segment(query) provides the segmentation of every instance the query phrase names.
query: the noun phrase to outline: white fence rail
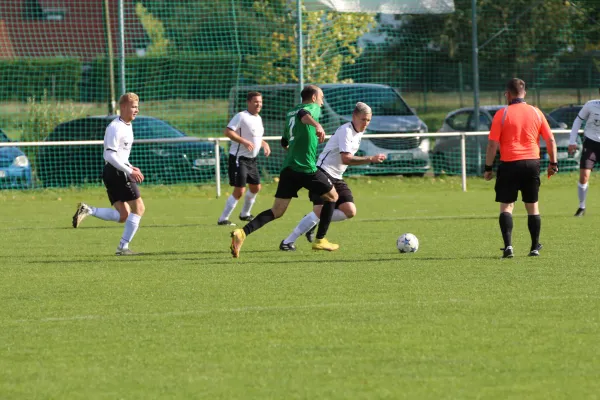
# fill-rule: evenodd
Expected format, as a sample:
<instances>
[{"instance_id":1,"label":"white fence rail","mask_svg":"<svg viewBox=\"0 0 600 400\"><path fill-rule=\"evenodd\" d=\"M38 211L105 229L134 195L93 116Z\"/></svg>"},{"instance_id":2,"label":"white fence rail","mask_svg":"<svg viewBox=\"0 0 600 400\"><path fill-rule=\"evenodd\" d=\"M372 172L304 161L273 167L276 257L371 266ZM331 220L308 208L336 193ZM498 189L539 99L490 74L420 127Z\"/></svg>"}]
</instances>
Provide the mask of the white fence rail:
<instances>
[{"instance_id":1,"label":"white fence rail","mask_svg":"<svg viewBox=\"0 0 600 400\"><path fill-rule=\"evenodd\" d=\"M457 132L435 133L386 134L369 134L364 136L363 139L380 138L426 138L453 137L460 137L461 143L460 149L461 153L461 168L462 190L467 192L466 139L467 136L486 136L490 133L487 131L480 131L476 132ZM151 143L177 143L200 142L212 142L214 146L215 168L216 194L218 198L221 194L220 146L221 142L229 142L231 139L224 137L210 137L206 138L192 137L188 137L153 139L144 139L134 140L136 144ZM0 148L5 147L28 147L90 145L103 145L103 141L99 140L93 140L91 141L61 141L21 142L0 142ZM279 141L282 136L270 136L262 138L267 141ZM570 130L553 130L553 133L558 134L570 133Z\"/></svg>"}]
</instances>

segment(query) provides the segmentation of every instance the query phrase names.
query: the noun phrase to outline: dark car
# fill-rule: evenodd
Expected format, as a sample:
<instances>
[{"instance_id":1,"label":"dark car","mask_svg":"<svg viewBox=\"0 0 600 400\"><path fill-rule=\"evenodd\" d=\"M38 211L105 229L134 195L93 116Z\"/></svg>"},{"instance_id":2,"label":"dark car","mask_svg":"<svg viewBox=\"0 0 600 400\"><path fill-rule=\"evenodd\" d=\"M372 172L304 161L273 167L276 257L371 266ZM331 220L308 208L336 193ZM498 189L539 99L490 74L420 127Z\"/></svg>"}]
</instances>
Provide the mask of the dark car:
<instances>
[{"instance_id":1,"label":"dark car","mask_svg":"<svg viewBox=\"0 0 600 400\"><path fill-rule=\"evenodd\" d=\"M0 189L21 189L30 188L32 185L32 180L31 165L28 158L19 148L10 146L11 147L0 147ZM0 128L0 142L9 142L11 141L5 133Z\"/></svg>"},{"instance_id":2,"label":"dark car","mask_svg":"<svg viewBox=\"0 0 600 400\"><path fill-rule=\"evenodd\" d=\"M152 183L207 182L215 179L214 143L207 141L198 141L170 143L135 143L142 139L184 138L188 136L162 120L146 116L139 116L133 122L134 142L129 160L135 166L140 168L145 177L145 182ZM39 176L45 186L67 186L101 182L104 163L102 145L70 145L68 146L45 146L40 149L37 160ZM58 125L45 141L103 140L106 128L117 116L113 115L82 118ZM221 165L226 166L223 161L225 156L221 148Z\"/></svg>"},{"instance_id":3,"label":"dark car","mask_svg":"<svg viewBox=\"0 0 600 400\"><path fill-rule=\"evenodd\" d=\"M553 110L548 114L552 117L557 121L565 123L569 130L572 126L574 121L583 107L583 105L570 105L566 106L562 106ZM585 120L582 123L581 129L585 128Z\"/></svg>"},{"instance_id":4,"label":"dark car","mask_svg":"<svg viewBox=\"0 0 600 400\"><path fill-rule=\"evenodd\" d=\"M480 107L479 125L476 126L473 116L473 108L463 108L450 112L446 117L440 132L458 132L489 131L493 117L497 111L504 109L504 105L495 105ZM431 153L434 170L434 174L461 174L461 149L460 137L442 137L436 138L435 145ZM481 175L484 169L487 144L488 140L487 136L466 136L466 167L468 175ZM554 133L558 151L559 169L563 171L575 170L579 169L579 160L581 153L581 143L573 156L567 153L569 141L569 133ZM566 125L553 119L550 115L544 114L552 130L566 129ZM545 142L542 138L540 142L540 151L543 165L547 165L548 159Z\"/></svg>"}]
</instances>

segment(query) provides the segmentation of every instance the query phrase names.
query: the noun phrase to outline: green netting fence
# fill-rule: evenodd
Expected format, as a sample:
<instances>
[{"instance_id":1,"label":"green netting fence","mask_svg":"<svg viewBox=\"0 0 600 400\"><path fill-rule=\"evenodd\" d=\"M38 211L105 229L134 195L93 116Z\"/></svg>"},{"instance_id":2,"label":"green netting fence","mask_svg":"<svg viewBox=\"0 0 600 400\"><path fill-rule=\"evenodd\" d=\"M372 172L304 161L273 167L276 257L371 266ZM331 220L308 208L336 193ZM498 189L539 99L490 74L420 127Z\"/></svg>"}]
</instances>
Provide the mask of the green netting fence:
<instances>
[{"instance_id":1,"label":"green netting fence","mask_svg":"<svg viewBox=\"0 0 600 400\"><path fill-rule=\"evenodd\" d=\"M471 0L454 0L454 11L441 14L423 13L423 9L405 9L402 14L347 13L321 9L313 12L315 0L301 0L303 75L299 67L298 0L92 0L88 1L2 0L0 10L0 140L37 142L101 140L106 126L114 112L114 100L125 90L140 94L142 117L133 123L137 140L180 137L220 137L230 117L245 108L244 98L248 90L262 91L264 104L262 114L267 136L281 135L285 111L299 101L298 91L300 80L323 85L326 99L322 122L329 134L346 121L355 102L364 100L374 108L374 118L360 151L366 154L384 152L389 158L380 168L352 168L351 174L460 174L460 138L368 138L368 134L485 130L502 99L505 80L518 75L528 83L528 100L556 119L555 128L570 128L578 105L598 96L600 81L600 2L596 0L506 0L502 2L477 1L480 101L483 108L478 125L472 118L473 92L473 51L471 31ZM16 188L101 184L102 146L72 146L20 146L0 149L0 188ZM215 178L214 145L210 142L198 141L187 143L147 143L134 146L131 161L146 170L149 183L212 183ZM467 137L467 173L480 176L486 137ZM274 153L268 160L261 155L260 163L265 179L277 175L284 152L272 141ZM559 135L560 169L577 169L577 158L566 155L565 133ZM225 179L228 143L221 143L220 168ZM464 107L468 108L446 118L449 113Z\"/></svg>"}]
</instances>

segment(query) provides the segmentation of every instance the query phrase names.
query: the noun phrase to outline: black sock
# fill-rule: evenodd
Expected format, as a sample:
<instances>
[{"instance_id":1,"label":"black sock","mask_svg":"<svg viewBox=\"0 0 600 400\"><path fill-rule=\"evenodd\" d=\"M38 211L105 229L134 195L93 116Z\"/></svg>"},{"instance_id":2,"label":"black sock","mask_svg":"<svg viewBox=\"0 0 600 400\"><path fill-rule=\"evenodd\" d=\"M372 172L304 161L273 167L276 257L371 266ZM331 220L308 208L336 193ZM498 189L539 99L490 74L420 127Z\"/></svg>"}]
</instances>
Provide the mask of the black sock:
<instances>
[{"instance_id":1,"label":"black sock","mask_svg":"<svg viewBox=\"0 0 600 400\"><path fill-rule=\"evenodd\" d=\"M502 212L504 213L500 213L499 222L501 230L505 248L512 245L512 237L513 223L512 214L507 212Z\"/></svg>"},{"instance_id":2,"label":"black sock","mask_svg":"<svg viewBox=\"0 0 600 400\"><path fill-rule=\"evenodd\" d=\"M531 250L533 250L537 247L539 243L539 239L541 228L541 215L528 215L528 226L531 237Z\"/></svg>"},{"instance_id":3,"label":"black sock","mask_svg":"<svg viewBox=\"0 0 600 400\"><path fill-rule=\"evenodd\" d=\"M253 220L243 227L243 230L247 236L254 231L260 228L266 224L274 220L275 217L271 209L269 209L262 212L256 216Z\"/></svg>"},{"instance_id":4,"label":"black sock","mask_svg":"<svg viewBox=\"0 0 600 400\"><path fill-rule=\"evenodd\" d=\"M329 202L325 201L323 205L320 215L320 220L316 236L317 239L323 239L327 233L332 217L333 213L335 209L335 202Z\"/></svg>"}]
</instances>

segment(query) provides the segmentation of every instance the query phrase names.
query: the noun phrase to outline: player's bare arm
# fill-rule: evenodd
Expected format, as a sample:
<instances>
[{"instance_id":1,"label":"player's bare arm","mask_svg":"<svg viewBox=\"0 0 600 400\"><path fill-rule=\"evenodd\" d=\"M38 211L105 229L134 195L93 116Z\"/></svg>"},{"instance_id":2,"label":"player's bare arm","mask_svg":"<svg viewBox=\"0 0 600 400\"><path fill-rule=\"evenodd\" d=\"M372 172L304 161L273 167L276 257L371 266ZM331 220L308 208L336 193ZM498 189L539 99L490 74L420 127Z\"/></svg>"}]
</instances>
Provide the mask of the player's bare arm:
<instances>
[{"instance_id":1,"label":"player's bare arm","mask_svg":"<svg viewBox=\"0 0 600 400\"><path fill-rule=\"evenodd\" d=\"M224 133L226 137L235 142L239 143L245 147L250 151L254 151L254 144L250 141L248 140L243 138L234 131L228 128L226 128Z\"/></svg>"},{"instance_id":2,"label":"player's bare arm","mask_svg":"<svg viewBox=\"0 0 600 400\"><path fill-rule=\"evenodd\" d=\"M350 153L346 152L342 152L341 155L342 162L346 165L362 165L372 163L382 163L387 157L383 154L379 154L371 156L355 156Z\"/></svg>"},{"instance_id":3,"label":"player's bare arm","mask_svg":"<svg viewBox=\"0 0 600 400\"><path fill-rule=\"evenodd\" d=\"M492 168L494 160L499 148L499 142L494 140L488 140L488 143L486 153L486 161L485 166L484 179L490 181L493 177L493 173Z\"/></svg>"},{"instance_id":4,"label":"player's bare arm","mask_svg":"<svg viewBox=\"0 0 600 400\"><path fill-rule=\"evenodd\" d=\"M313 118L310 114L306 114L301 118L301 122L307 125L311 125L311 126L315 127L317 136L319 140L319 143L323 143L325 139L325 132L322 126L316 121Z\"/></svg>"},{"instance_id":5,"label":"player's bare arm","mask_svg":"<svg viewBox=\"0 0 600 400\"><path fill-rule=\"evenodd\" d=\"M545 139L549 158L549 163L547 171L548 177L552 176L558 172L557 149L556 141L554 137L551 133L549 138Z\"/></svg>"},{"instance_id":6,"label":"player's bare arm","mask_svg":"<svg viewBox=\"0 0 600 400\"><path fill-rule=\"evenodd\" d=\"M262 146L264 153L264 154L267 158L269 156L271 152L269 144L267 142L263 140L262 142Z\"/></svg>"}]
</instances>

